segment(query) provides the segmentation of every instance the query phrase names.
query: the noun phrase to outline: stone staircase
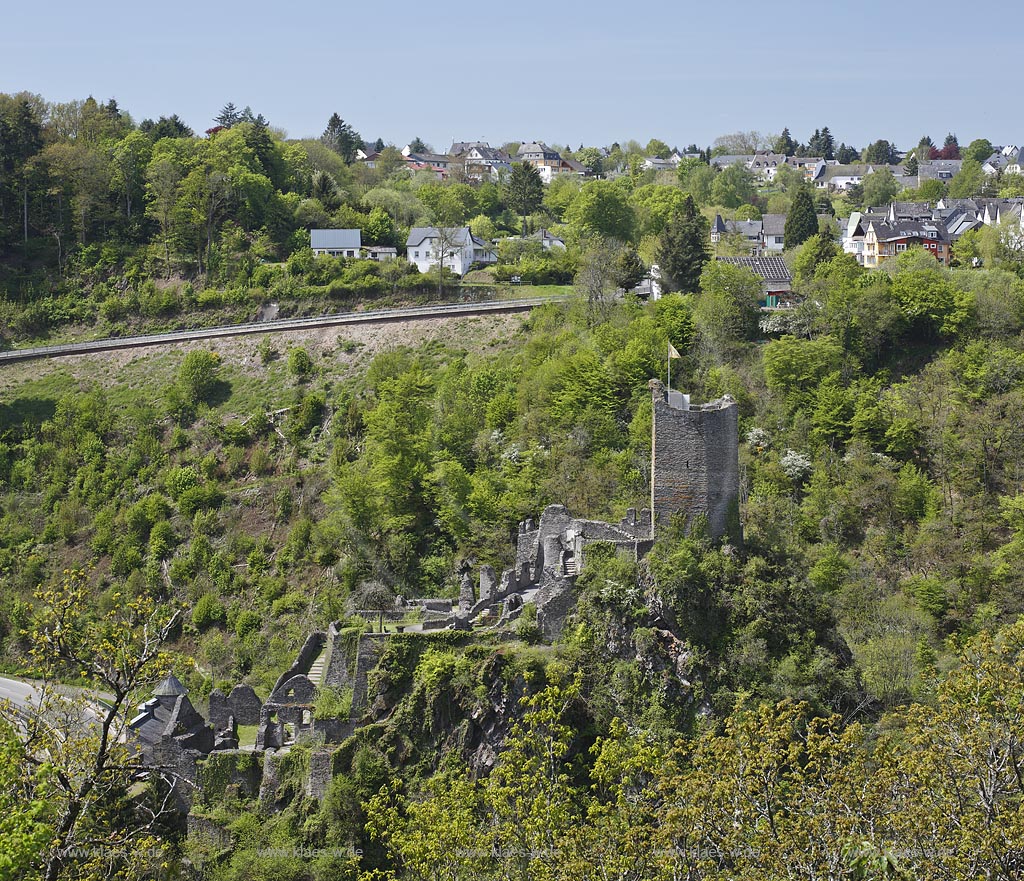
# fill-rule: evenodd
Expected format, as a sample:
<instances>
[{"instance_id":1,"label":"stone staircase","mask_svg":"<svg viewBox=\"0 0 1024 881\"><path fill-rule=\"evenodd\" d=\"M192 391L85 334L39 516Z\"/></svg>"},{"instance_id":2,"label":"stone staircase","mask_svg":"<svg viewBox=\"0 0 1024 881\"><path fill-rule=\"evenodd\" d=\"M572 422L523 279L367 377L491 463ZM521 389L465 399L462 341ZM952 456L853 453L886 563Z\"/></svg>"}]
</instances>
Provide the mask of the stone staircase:
<instances>
[{"instance_id":1,"label":"stone staircase","mask_svg":"<svg viewBox=\"0 0 1024 881\"><path fill-rule=\"evenodd\" d=\"M328 652L326 646L315 659L311 665L307 676L313 685L318 688L322 686L328 659Z\"/></svg>"}]
</instances>

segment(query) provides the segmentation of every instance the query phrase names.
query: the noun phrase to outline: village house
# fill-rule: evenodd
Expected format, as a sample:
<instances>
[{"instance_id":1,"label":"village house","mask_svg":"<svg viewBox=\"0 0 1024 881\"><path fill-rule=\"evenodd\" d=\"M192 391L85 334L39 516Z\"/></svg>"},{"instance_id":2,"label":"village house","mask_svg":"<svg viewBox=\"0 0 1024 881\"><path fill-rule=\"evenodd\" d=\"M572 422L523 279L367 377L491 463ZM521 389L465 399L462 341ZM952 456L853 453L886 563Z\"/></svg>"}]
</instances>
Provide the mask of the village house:
<instances>
[{"instance_id":1,"label":"village house","mask_svg":"<svg viewBox=\"0 0 1024 881\"><path fill-rule=\"evenodd\" d=\"M802 157L792 156L786 158L786 164L795 169L803 173L804 179L808 181L814 180L823 168L827 167L828 163L822 157Z\"/></svg>"},{"instance_id":2,"label":"village house","mask_svg":"<svg viewBox=\"0 0 1024 881\"><path fill-rule=\"evenodd\" d=\"M920 246L931 252L939 262L946 266L950 265L951 253L951 242L945 225L940 221L902 221L894 224L881 221L873 221L868 224L864 237L864 267L875 268L911 247Z\"/></svg>"},{"instance_id":3,"label":"village house","mask_svg":"<svg viewBox=\"0 0 1024 881\"><path fill-rule=\"evenodd\" d=\"M498 180L506 173L511 172L511 159L508 154L498 149L490 147L486 142L457 142L452 145L450 154L461 162L466 178L473 181Z\"/></svg>"},{"instance_id":4,"label":"village house","mask_svg":"<svg viewBox=\"0 0 1024 881\"><path fill-rule=\"evenodd\" d=\"M444 236L436 227L412 227L407 240L407 259L423 273L440 264L443 256L443 265L461 277L474 264L480 263L487 264L497 262L497 256L492 247L485 241L473 235L468 227L447 229Z\"/></svg>"},{"instance_id":5,"label":"village house","mask_svg":"<svg viewBox=\"0 0 1024 881\"><path fill-rule=\"evenodd\" d=\"M762 280L762 289L765 295L767 308L776 308L788 302L788 295L792 288L792 276L783 258L778 256L756 256L754 257L717 257L718 261L750 270Z\"/></svg>"},{"instance_id":6,"label":"village house","mask_svg":"<svg viewBox=\"0 0 1024 881\"><path fill-rule=\"evenodd\" d=\"M754 159L754 155L750 154L725 154L711 157L709 164L719 169L723 169L735 164L741 164L745 167L749 167L750 162Z\"/></svg>"},{"instance_id":7,"label":"village house","mask_svg":"<svg viewBox=\"0 0 1024 881\"><path fill-rule=\"evenodd\" d=\"M712 245L718 245L724 239L728 237L734 237L742 241L749 251L750 255L755 256L760 254L763 249L762 220L723 220L720 214L717 214L711 226L710 237Z\"/></svg>"},{"instance_id":8,"label":"village house","mask_svg":"<svg viewBox=\"0 0 1024 881\"><path fill-rule=\"evenodd\" d=\"M326 255L334 257L359 258L361 246L361 229L311 229L310 234L310 246L315 256Z\"/></svg>"},{"instance_id":9,"label":"village house","mask_svg":"<svg viewBox=\"0 0 1024 881\"><path fill-rule=\"evenodd\" d=\"M528 142L520 145L516 157L516 161L532 165L539 173L543 182L548 185L557 176L564 175L585 176L586 168L580 163L562 158L558 152L553 150L542 142Z\"/></svg>"},{"instance_id":10,"label":"village house","mask_svg":"<svg viewBox=\"0 0 1024 881\"><path fill-rule=\"evenodd\" d=\"M922 160L918 164L917 186L928 180L939 180L947 184L961 169L963 160L940 160Z\"/></svg>"},{"instance_id":11,"label":"village house","mask_svg":"<svg viewBox=\"0 0 1024 881\"><path fill-rule=\"evenodd\" d=\"M784 234L786 214L765 214L762 218L762 233L764 241L764 251L769 252L780 252L784 250L785 243Z\"/></svg>"},{"instance_id":12,"label":"village house","mask_svg":"<svg viewBox=\"0 0 1024 881\"><path fill-rule=\"evenodd\" d=\"M862 184L865 176L875 170L871 164L856 163L852 164L840 164L832 165L824 164L818 168L813 181L816 188L839 192L844 192L855 186Z\"/></svg>"},{"instance_id":13,"label":"village house","mask_svg":"<svg viewBox=\"0 0 1024 881\"><path fill-rule=\"evenodd\" d=\"M757 152L747 166L750 171L762 181L770 183L775 177L779 168L787 164L787 158L785 154L781 154L769 152Z\"/></svg>"}]
</instances>

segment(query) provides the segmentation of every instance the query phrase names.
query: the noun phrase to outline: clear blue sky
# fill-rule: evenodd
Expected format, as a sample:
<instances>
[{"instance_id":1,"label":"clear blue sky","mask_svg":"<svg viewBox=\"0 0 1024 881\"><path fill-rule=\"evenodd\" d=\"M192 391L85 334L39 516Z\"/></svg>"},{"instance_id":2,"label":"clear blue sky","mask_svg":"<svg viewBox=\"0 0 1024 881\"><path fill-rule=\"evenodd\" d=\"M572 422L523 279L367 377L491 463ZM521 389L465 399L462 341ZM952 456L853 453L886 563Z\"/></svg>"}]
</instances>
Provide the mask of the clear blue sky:
<instances>
[{"instance_id":1,"label":"clear blue sky","mask_svg":"<svg viewBox=\"0 0 1024 881\"><path fill-rule=\"evenodd\" d=\"M671 145L708 144L717 136L742 129L776 133L787 125L800 141L827 124L837 140L860 146L882 136L907 149L926 133L938 142L952 129L964 144L979 135L1000 143L1024 140L1015 87L1020 75L1019 30L1006 6L991 9L938 0L925 5L867 0L839 5L824 0L784 2L604 2L497 3L323 2L274 3L213 0L152 4L112 0L11 3L0 32L0 91L35 91L52 101L113 97L138 120L177 113L198 132L208 127L224 102L248 105L294 137L318 135L335 110L364 136L403 145L416 135L444 150L452 139L538 140L575 146L659 137Z\"/></svg>"}]
</instances>

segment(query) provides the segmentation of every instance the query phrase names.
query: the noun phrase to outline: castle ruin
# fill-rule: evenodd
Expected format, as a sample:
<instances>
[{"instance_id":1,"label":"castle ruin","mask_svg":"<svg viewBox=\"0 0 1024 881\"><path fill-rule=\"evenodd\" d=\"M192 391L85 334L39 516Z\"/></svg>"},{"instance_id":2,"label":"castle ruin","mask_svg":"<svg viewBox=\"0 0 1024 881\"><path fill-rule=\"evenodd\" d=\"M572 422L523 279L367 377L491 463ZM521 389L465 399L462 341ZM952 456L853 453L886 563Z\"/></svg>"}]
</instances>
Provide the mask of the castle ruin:
<instances>
[{"instance_id":1,"label":"castle ruin","mask_svg":"<svg viewBox=\"0 0 1024 881\"><path fill-rule=\"evenodd\" d=\"M683 514L688 532L698 518L705 518L710 537L715 540L725 538L737 545L742 543L738 507L739 489L738 442L738 409L732 397L728 395L703 405L691 405L688 395L666 388L659 380L650 380L653 403L652 425L651 486L652 537L659 526L666 526L673 515Z\"/></svg>"}]
</instances>

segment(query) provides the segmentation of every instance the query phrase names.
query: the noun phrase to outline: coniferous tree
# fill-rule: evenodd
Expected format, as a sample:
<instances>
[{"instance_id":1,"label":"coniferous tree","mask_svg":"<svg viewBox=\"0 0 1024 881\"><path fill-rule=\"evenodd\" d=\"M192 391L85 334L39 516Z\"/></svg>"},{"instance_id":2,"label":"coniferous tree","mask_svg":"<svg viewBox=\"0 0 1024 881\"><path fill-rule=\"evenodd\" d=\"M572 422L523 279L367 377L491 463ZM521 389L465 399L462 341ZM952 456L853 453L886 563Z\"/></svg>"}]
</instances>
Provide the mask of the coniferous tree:
<instances>
[{"instance_id":1,"label":"coniferous tree","mask_svg":"<svg viewBox=\"0 0 1024 881\"><path fill-rule=\"evenodd\" d=\"M789 129L786 126L783 131L775 141L773 145L773 151L788 156L794 155L797 145L792 137Z\"/></svg>"},{"instance_id":2,"label":"coniferous tree","mask_svg":"<svg viewBox=\"0 0 1024 881\"><path fill-rule=\"evenodd\" d=\"M835 159L841 164L848 164L856 162L859 158L859 152L854 148L843 143L836 149Z\"/></svg>"},{"instance_id":3,"label":"coniferous tree","mask_svg":"<svg viewBox=\"0 0 1024 881\"><path fill-rule=\"evenodd\" d=\"M687 195L679 211L675 213L661 234L656 255L664 285L669 291L694 292L698 290L701 273L710 256L709 241L709 222L699 211L691 196Z\"/></svg>"},{"instance_id":4,"label":"coniferous tree","mask_svg":"<svg viewBox=\"0 0 1024 881\"><path fill-rule=\"evenodd\" d=\"M824 159L829 160L834 159L834 152L835 144L834 139L827 125L821 131L821 145L823 149L821 154Z\"/></svg>"},{"instance_id":5,"label":"coniferous tree","mask_svg":"<svg viewBox=\"0 0 1024 881\"><path fill-rule=\"evenodd\" d=\"M784 228L785 246L789 248L799 245L818 232L818 221L811 195L807 187L800 187L794 196L790 210L787 215Z\"/></svg>"},{"instance_id":6,"label":"coniferous tree","mask_svg":"<svg viewBox=\"0 0 1024 881\"><path fill-rule=\"evenodd\" d=\"M522 217L522 235L526 236L526 216L534 211L540 206L543 199L543 182L537 169L528 163L514 163L504 190L504 200L509 207Z\"/></svg>"},{"instance_id":7,"label":"coniferous tree","mask_svg":"<svg viewBox=\"0 0 1024 881\"><path fill-rule=\"evenodd\" d=\"M346 162L351 163L355 158L357 150L361 147L362 139L352 126L344 121L337 113L333 113L323 134L320 139L327 147L341 156Z\"/></svg>"},{"instance_id":8,"label":"coniferous tree","mask_svg":"<svg viewBox=\"0 0 1024 881\"><path fill-rule=\"evenodd\" d=\"M416 137L410 142L409 147L410 151L414 153L423 153L428 151L428 145L420 139L422 138Z\"/></svg>"},{"instance_id":9,"label":"coniferous tree","mask_svg":"<svg viewBox=\"0 0 1024 881\"><path fill-rule=\"evenodd\" d=\"M230 128L241 120L241 114L232 102L228 102L224 107L220 113L215 119L216 123L226 128Z\"/></svg>"},{"instance_id":10,"label":"coniferous tree","mask_svg":"<svg viewBox=\"0 0 1024 881\"><path fill-rule=\"evenodd\" d=\"M894 145L886 139L879 139L871 144L865 149L863 158L865 162L875 164L894 164L897 159L897 152Z\"/></svg>"},{"instance_id":11,"label":"coniferous tree","mask_svg":"<svg viewBox=\"0 0 1024 881\"><path fill-rule=\"evenodd\" d=\"M155 123L152 119L143 120L138 129L152 139L154 142L166 137L173 138L190 138L194 136L194 131L186 124L180 118L176 113L169 117L161 116Z\"/></svg>"}]
</instances>

